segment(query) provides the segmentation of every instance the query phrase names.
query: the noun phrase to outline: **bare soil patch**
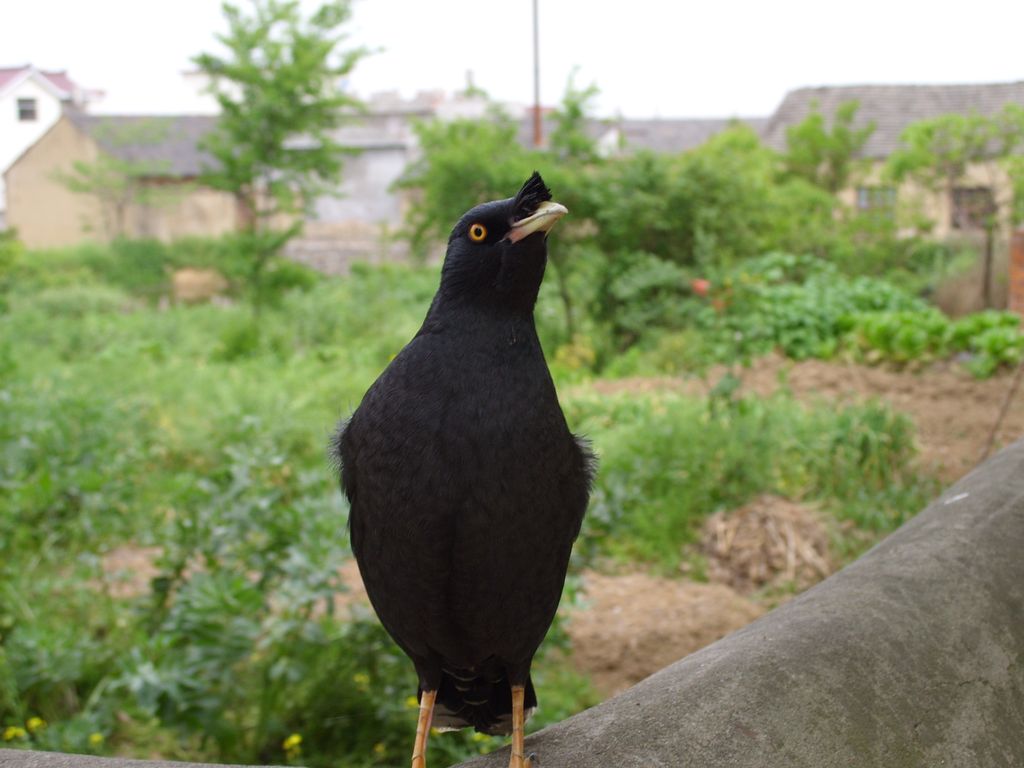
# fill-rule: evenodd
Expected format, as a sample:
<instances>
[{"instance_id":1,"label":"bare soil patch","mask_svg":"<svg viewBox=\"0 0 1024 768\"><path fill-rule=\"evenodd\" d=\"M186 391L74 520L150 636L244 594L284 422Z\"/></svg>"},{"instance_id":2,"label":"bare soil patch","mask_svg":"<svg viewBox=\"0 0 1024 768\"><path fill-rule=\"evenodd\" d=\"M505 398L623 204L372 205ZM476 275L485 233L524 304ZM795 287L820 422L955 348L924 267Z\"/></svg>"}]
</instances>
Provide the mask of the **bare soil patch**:
<instances>
[{"instance_id":1,"label":"bare soil patch","mask_svg":"<svg viewBox=\"0 0 1024 768\"><path fill-rule=\"evenodd\" d=\"M100 564L103 575L104 585L112 597L119 599L131 599L148 593L150 589L150 582L160 573L156 563L162 552L162 548L154 546L141 546L133 544L125 544L109 551L102 556Z\"/></svg>"},{"instance_id":2,"label":"bare soil patch","mask_svg":"<svg viewBox=\"0 0 1024 768\"><path fill-rule=\"evenodd\" d=\"M714 513L706 522L703 531L702 549L708 561L708 576L710 581L726 584L744 595L765 587L794 588L801 592L831 574L833 570L828 531L815 509L805 504L770 495L761 495L735 511Z\"/></svg>"},{"instance_id":3,"label":"bare soil patch","mask_svg":"<svg viewBox=\"0 0 1024 768\"><path fill-rule=\"evenodd\" d=\"M175 302L192 304L205 302L223 294L229 287L228 281L220 273L213 269L183 268L174 272L172 276L172 294Z\"/></svg>"},{"instance_id":4,"label":"bare soil patch","mask_svg":"<svg viewBox=\"0 0 1024 768\"><path fill-rule=\"evenodd\" d=\"M703 584L636 573L621 575L605 575L590 571L584 575L585 606L570 613L568 627L573 649L573 662L581 672L587 674L600 692L608 696L625 689L671 663L717 640L761 615L765 609L723 584Z\"/></svg>"}]
</instances>

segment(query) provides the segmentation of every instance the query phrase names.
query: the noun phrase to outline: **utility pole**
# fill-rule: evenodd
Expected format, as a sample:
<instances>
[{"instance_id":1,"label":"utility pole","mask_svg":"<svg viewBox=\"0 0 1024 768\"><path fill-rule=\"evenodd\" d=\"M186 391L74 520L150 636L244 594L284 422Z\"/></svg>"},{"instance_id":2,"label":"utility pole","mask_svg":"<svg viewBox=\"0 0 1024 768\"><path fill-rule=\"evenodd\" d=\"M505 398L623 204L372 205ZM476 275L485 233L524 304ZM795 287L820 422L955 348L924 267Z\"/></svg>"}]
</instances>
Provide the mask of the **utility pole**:
<instances>
[{"instance_id":1,"label":"utility pole","mask_svg":"<svg viewBox=\"0 0 1024 768\"><path fill-rule=\"evenodd\" d=\"M534 97L533 120L533 143L535 147L540 148L543 142L541 112L540 91L539 37L538 8L538 0L532 0L533 12L533 36L534 70Z\"/></svg>"}]
</instances>

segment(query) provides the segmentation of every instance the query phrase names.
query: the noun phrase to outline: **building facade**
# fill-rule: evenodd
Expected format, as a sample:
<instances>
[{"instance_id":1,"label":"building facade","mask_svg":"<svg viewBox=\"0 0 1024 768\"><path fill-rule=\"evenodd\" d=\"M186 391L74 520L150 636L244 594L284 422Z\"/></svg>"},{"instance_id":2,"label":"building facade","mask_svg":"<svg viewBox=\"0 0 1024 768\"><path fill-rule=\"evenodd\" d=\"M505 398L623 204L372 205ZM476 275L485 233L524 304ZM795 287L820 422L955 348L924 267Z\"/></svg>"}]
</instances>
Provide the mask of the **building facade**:
<instances>
[{"instance_id":1,"label":"building facade","mask_svg":"<svg viewBox=\"0 0 1024 768\"><path fill-rule=\"evenodd\" d=\"M856 102L858 106L853 127L875 126L859 155L867 167L854 184L840 193L841 200L855 210L894 213L898 210L929 223L933 236L943 238L975 232L983 227L986 212L996 208L1007 208L1012 198L1010 180L1004 168L994 162L973 163L951 189L937 190L924 189L909 181L897 185L887 179L884 170L886 160L901 147L903 133L912 123L952 114L992 117L1009 104L1024 106L1024 81L1007 83L939 85L873 85L802 88L790 92L764 125L761 134L764 143L778 151L785 151L787 131L817 110L829 122L844 103ZM1008 217L1002 215L1003 227L1009 226Z\"/></svg>"},{"instance_id":2,"label":"building facade","mask_svg":"<svg viewBox=\"0 0 1024 768\"><path fill-rule=\"evenodd\" d=\"M19 238L30 248L62 247L86 240L105 242L118 237L153 238L167 241L186 236L216 236L237 230L240 221L237 203L230 194L201 186L196 182L206 159L197 144L217 118L205 116L96 116L68 111L35 143L10 166L5 175L8 191L8 224L17 230ZM80 188L95 168L110 186L98 183L90 190Z\"/></svg>"},{"instance_id":3,"label":"building facade","mask_svg":"<svg viewBox=\"0 0 1024 768\"><path fill-rule=\"evenodd\" d=\"M76 85L64 71L44 71L28 66L0 68L0 225L3 224L6 208L6 197L3 174L13 161L32 145L57 122L66 107L83 111L100 96L99 92L85 90Z\"/></svg>"}]
</instances>

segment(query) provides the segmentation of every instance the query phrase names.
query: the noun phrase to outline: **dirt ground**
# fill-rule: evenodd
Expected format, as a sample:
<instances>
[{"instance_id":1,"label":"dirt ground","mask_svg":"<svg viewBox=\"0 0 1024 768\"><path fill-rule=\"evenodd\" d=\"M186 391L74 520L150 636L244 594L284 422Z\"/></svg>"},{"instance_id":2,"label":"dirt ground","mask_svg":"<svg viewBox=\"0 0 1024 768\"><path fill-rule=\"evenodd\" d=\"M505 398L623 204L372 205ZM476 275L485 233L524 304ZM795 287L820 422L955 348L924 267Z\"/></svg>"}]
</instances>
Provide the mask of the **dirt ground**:
<instances>
[{"instance_id":1,"label":"dirt ground","mask_svg":"<svg viewBox=\"0 0 1024 768\"><path fill-rule=\"evenodd\" d=\"M798 590L806 589L832 573L827 526L814 507L764 494L735 511L717 513L707 520L701 536L701 549L707 561L708 583L654 576L646 573L605 574L589 571L583 575L583 603L568 614L568 626L576 668L590 677L598 691L609 696L630 686L671 663L746 625Z\"/></svg>"},{"instance_id":2,"label":"dirt ground","mask_svg":"<svg viewBox=\"0 0 1024 768\"><path fill-rule=\"evenodd\" d=\"M107 552L102 557L100 563L103 574L103 584L96 586L104 589L115 599L131 599L147 593L150 588L150 581L160 574L156 564L162 552L160 547L144 547L131 544L125 544Z\"/></svg>"},{"instance_id":3,"label":"dirt ground","mask_svg":"<svg viewBox=\"0 0 1024 768\"><path fill-rule=\"evenodd\" d=\"M599 692L608 695L623 690L669 664L717 640L760 616L765 609L724 584L706 584L656 577L642 573L606 575L590 571L583 576L584 604L569 614L568 627L576 667L589 676Z\"/></svg>"},{"instance_id":4,"label":"dirt ground","mask_svg":"<svg viewBox=\"0 0 1024 768\"><path fill-rule=\"evenodd\" d=\"M922 466L948 482L958 479L977 464L1010 386L1013 373L1005 372L986 380L977 380L956 363L939 364L920 371L899 371L887 368L813 360L796 362L770 356L756 361L741 373L744 390L762 395L777 391L783 380L796 397L810 401L818 399L828 403L845 403L877 398L911 417L916 426ZM706 393L720 378L722 371L713 371L705 379L659 378L632 379L598 382L594 388L603 393L671 389L694 393ZM996 448L1005 445L1024 435L1024 390L1024 386L1013 401L997 437Z\"/></svg>"}]
</instances>

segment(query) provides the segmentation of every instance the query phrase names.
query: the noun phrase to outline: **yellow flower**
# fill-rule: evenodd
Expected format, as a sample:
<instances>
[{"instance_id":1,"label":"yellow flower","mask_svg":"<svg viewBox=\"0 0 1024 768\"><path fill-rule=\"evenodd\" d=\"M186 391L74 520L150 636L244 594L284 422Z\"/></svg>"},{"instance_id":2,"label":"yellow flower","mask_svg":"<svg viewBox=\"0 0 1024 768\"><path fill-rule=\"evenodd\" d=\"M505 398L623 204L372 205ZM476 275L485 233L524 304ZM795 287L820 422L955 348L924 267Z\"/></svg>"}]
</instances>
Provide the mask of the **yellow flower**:
<instances>
[{"instance_id":1,"label":"yellow flower","mask_svg":"<svg viewBox=\"0 0 1024 768\"><path fill-rule=\"evenodd\" d=\"M419 704L416 696L409 696L405 701L405 705L407 708L414 709L418 708Z\"/></svg>"},{"instance_id":2,"label":"yellow flower","mask_svg":"<svg viewBox=\"0 0 1024 768\"><path fill-rule=\"evenodd\" d=\"M293 751L298 749L302 742L302 736L297 733L293 733L284 740L282 746L287 751Z\"/></svg>"},{"instance_id":3,"label":"yellow flower","mask_svg":"<svg viewBox=\"0 0 1024 768\"><path fill-rule=\"evenodd\" d=\"M27 738L27 733L23 728L16 726L8 726L3 732L3 741L12 741L16 739L23 739Z\"/></svg>"},{"instance_id":4,"label":"yellow flower","mask_svg":"<svg viewBox=\"0 0 1024 768\"><path fill-rule=\"evenodd\" d=\"M34 734L46 727L46 723L42 718L35 716L28 719L26 725L28 732Z\"/></svg>"},{"instance_id":5,"label":"yellow flower","mask_svg":"<svg viewBox=\"0 0 1024 768\"><path fill-rule=\"evenodd\" d=\"M386 746L383 742L379 742L374 745L372 749L375 755L382 757L386 754L387 750Z\"/></svg>"},{"instance_id":6,"label":"yellow flower","mask_svg":"<svg viewBox=\"0 0 1024 768\"><path fill-rule=\"evenodd\" d=\"M90 746L94 747L98 747L103 744L105 738L103 734L99 732L94 732L89 735L88 740Z\"/></svg>"}]
</instances>

